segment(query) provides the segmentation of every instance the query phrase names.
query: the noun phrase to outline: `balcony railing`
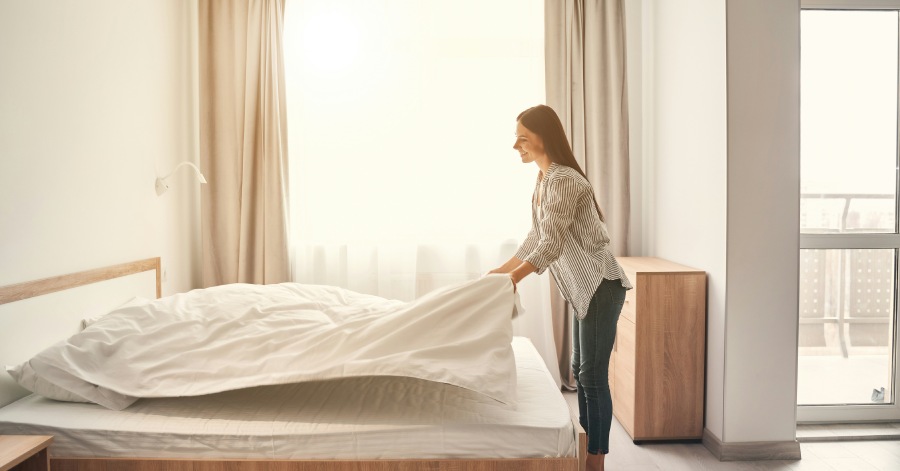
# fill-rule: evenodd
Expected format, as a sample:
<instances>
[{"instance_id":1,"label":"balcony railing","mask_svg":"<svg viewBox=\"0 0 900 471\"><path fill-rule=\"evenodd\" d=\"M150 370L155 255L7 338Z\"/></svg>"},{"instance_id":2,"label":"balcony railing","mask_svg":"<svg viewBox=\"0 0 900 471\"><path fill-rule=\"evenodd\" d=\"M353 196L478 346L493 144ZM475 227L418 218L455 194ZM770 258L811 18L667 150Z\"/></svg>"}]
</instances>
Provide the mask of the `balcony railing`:
<instances>
[{"instance_id":1,"label":"balcony railing","mask_svg":"<svg viewBox=\"0 0 900 471\"><path fill-rule=\"evenodd\" d=\"M879 248L802 249L800 260L800 347L810 354L827 354L838 349L845 358L855 348L872 352L889 350L892 342L896 280L895 271L896 250ZM859 194L839 193L819 194L801 193L801 232L806 234L875 233L891 233L895 231L895 194Z\"/></svg>"}]
</instances>

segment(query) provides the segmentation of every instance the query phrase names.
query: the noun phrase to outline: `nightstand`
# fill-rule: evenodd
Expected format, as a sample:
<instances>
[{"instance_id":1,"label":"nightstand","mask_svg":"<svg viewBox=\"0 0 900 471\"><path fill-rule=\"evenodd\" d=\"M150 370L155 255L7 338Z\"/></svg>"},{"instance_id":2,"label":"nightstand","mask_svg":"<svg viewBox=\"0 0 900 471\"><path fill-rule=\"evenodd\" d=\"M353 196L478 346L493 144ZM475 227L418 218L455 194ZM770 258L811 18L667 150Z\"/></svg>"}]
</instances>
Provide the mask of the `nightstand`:
<instances>
[{"instance_id":1,"label":"nightstand","mask_svg":"<svg viewBox=\"0 0 900 471\"><path fill-rule=\"evenodd\" d=\"M49 471L49 457L47 448L53 440L53 436L11 435L0 435L0 471L12 470L17 471Z\"/></svg>"}]
</instances>

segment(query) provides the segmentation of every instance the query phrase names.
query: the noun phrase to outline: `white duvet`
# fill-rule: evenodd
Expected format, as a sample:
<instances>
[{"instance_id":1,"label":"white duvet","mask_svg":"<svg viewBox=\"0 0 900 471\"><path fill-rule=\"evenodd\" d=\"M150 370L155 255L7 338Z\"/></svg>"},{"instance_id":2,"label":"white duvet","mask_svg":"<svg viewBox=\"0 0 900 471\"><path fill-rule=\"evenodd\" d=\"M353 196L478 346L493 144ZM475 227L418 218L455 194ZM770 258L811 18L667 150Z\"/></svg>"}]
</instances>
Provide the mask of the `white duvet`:
<instances>
[{"instance_id":1,"label":"white duvet","mask_svg":"<svg viewBox=\"0 0 900 471\"><path fill-rule=\"evenodd\" d=\"M198 290L120 308L94 322L83 331L47 349L21 365L6 368L22 386L48 397L64 400L86 400L120 411L141 397L195 396L256 386L364 376L405 376L446 383L473 390L505 403L514 402L516 374L512 345L512 317L516 314L517 296L507 275L492 275L439 289L409 303L361 294L335 287L289 283L273 285L233 284Z\"/></svg>"}]
</instances>

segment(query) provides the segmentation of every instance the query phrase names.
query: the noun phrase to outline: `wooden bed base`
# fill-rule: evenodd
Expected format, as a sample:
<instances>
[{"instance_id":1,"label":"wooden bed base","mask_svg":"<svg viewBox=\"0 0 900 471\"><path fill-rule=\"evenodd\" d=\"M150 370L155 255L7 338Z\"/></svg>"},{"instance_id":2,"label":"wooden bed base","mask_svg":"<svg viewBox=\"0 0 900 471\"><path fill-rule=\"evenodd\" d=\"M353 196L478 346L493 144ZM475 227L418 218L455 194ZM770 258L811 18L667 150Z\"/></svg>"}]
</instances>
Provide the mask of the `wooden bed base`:
<instances>
[{"instance_id":1,"label":"wooden bed base","mask_svg":"<svg viewBox=\"0 0 900 471\"><path fill-rule=\"evenodd\" d=\"M382 471L411 471L415 470L444 471L584 471L588 438L577 420L573 418L573 425L577 434L577 456L564 458L494 459L380 460L231 460L195 459L113 458L82 458L50 457L50 468L54 471ZM156 290L157 298L161 297L160 269L160 257L138 261L11 285L0 288L0 304L12 302L63 290L151 270L156 270Z\"/></svg>"},{"instance_id":2,"label":"wooden bed base","mask_svg":"<svg viewBox=\"0 0 900 471\"><path fill-rule=\"evenodd\" d=\"M377 460L357 461L335 460L227 460L223 461L213 460L120 459L91 459L50 458L50 469L54 471L418 471L422 470L439 471L583 471L585 465L584 458L498 459L398 460ZM586 436L581 432L580 437Z\"/></svg>"}]
</instances>

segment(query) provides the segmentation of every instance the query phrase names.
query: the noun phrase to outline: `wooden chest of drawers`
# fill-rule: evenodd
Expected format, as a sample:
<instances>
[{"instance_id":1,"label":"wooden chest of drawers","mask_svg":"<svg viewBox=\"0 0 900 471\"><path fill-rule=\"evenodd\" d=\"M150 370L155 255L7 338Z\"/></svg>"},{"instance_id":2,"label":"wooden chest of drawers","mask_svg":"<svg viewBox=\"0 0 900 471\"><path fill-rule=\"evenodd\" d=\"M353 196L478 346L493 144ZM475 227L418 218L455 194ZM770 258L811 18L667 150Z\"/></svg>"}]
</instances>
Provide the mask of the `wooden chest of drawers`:
<instances>
[{"instance_id":1,"label":"wooden chest of drawers","mask_svg":"<svg viewBox=\"0 0 900 471\"><path fill-rule=\"evenodd\" d=\"M635 289L628 291L618 324L615 345L610 364L610 380L614 414L634 441L690 439L702 439L703 430L705 381L706 308L706 272L661 259L644 257L617 257Z\"/></svg>"},{"instance_id":2,"label":"wooden chest of drawers","mask_svg":"<svg viewBox=\"0 0 900 471\"><path fill-rule=\"evenodd\" d=\"M0 471L49 471L49 457L47 448L53 441L53 436L7 435L0 435Z\"/></svg>"}]
</instances>

